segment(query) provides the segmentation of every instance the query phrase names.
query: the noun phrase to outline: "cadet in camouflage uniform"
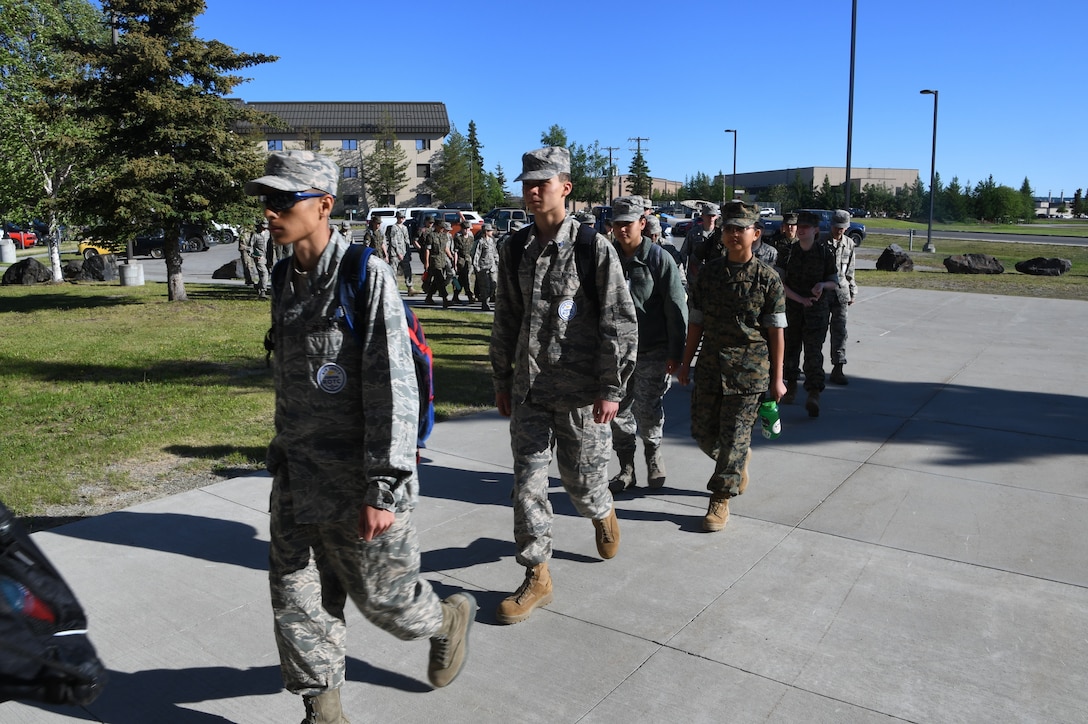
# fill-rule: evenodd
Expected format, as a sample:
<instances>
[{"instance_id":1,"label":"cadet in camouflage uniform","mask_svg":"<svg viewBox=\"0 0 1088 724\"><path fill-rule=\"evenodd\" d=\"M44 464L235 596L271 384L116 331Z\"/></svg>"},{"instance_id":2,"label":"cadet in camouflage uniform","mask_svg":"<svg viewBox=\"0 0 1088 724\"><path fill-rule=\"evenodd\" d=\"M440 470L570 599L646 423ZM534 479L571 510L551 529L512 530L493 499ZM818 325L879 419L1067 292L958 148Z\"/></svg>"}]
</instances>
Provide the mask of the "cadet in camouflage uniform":
<instances>
[{"instance_id":1,"label":"cadet in camouflage uniform","mask_svg":"<svg viewBox=\"0 0 1088 724\"><path fill-rule=\"evenodd\" d=\"M496 241L493 235L493 225L489 222L485 222L472 257L472 265L476 275L476 292L483 311L491 311L490 303L494 301L498 263L498 253Z\"/></svg>"},{"instance_id":2,"label":"cadet in camouflage uniform","mask_svg":"<svg viewBox=\"0 0 1088 724\"><path fill-rule=\"evenodd\" d=\"M377 216L373 216L368 221L368 227L364 233L363 238L363 244L375 250L376 255L384 261L388 261L385 250L385 246L380 229L381 222L381 218Z\"/></svg>"},{"instance_id":3,"label":"cadet in camouflage uniform","mask_svg":"<svg viewBox=\"0 0 1088 724\"><path fill-rule=\"evenodd\" d=\"M666 481L666 468L661 448L664 420L663 398L670 386L671 375L676 372L683 357L687 323L686 297L678 270L672 258L648 236L643 235L648 221L654 217L644 215L643 198L636 196L615 198L612 205L614 242L635 308L638 327L637 361L616 417L611 423L613 447L619 459L620 471L608 484L614 494L637 485L637 477L635 469L636 433L642 438L649 487L660 488Z\"/></svg>"},{"instance_id":4,"label":"cadet in camouflage uniform","mask_svg":"<svg viewBox=\"0 0 1088 724\"><path fill-rule=\"evenodd\" d=\"M257 292L258 298L263 299L267 297L269 274L269 268L264 259L269 235L265 225L262 221L257 226L254 232L249 235L246 245L246 253L251 259L256 275L254 286Z\"/></svg>"},{"instance_id":5,"label":"cadet in camouflage uniform","mask_svg":"<svg viewBox=\"0 0 1088 724\"><path fill-rule=\"evenodd\" d=\"M425 232L421 237L421 246L423 250L424 262L428 278L427 295L424 303L433 304L433 293L438 292L442 300L442 305L444 309L449 307L447 286L452 278L452 267L454 260L454 254L452 250L452 238L450 234L451 225L447 222L435 222L435 231Z\"/></svg>"},{"instance_id":6,"label":"cadet in camouflage uniform","mask_svg":"<svg viewBox=\"0 0 1088 724\"><path fill-rule=\"evenodd\" d=\"M265 164L266 175L245 185L246 194L260 195L275 243L296 245L282 288L274 289L272 311L274 343L275 435L268 449L268 468L272 475L269 577L281 671L286 688L304 698L308 722L348 722L341 712L339 689L344 684L345 638L344 605L348 594L368 620L402 639L432 639L428 675L434 687L445 686L459 673L476 607L473 597L460 592L441 602L427 582L419 577L420 553L412 515L418 492L415 451L418 405L412 354L393 272L376 258L368 261L364 302L357 326L367 344L361 345L338 317L337 275L350 242L326 223L334 202L339 169L333 160L308 150L272 153Z\"/></svg>"},{"instance_id":7,"label":"cadet in camouflage uniform","mask_svg":"<svg viewBox=\"0 0 1088 724\"><path fill-rule=\"evenodd\" d=\"M266 229L266 224L263 219L256 223L254 232L249 235L239 235L237 243L243 268L244 281L247 286L252 286L256 284L257 272L254 260L249 251L250 245L250 236L254 233L260 233Z\"/></svg>"},{"instance_id":8,"label":"cadet in camouflage uniform","mask_svg":"<svg viewBox=\"0 0 1088 724\"><path fill-rule=\"evenodd\" d=\"M848 381L842 369L847 362L845 348L845 343L848 337L847 330L848 307L854 303L857 295L857 284L855 278L855 245L853 239L845 234L851 220L850 214L844 210L836 210L832 215L830 236L826 243L832 251L835 258L839 281L837 292L829 297L830 325L830 351L833 368L828 380L836 384L847 385Z\"/></svg>"},{"instance_id":9,"label":"cadet in camouflage uniform","mask_svg":"<svg viewBox=\"0 0 1088 724\"><path fill-rule=\"evenodd\" d=\"M689 286L695 284L699 271L705 262L703 258L705 244L714 236L719 233L715 228L715 224L720 212L720 207L716 204L703 202L700 206L700 218L698 224L693 224L686 235L684 244L681 249L681 255L687 266L686 270Z\"/></svg>"},{"instance_id":10,"label":"cadet in camouflage uniform","mask_svg":"<svg viewBox=\"0 0 1088 724\"><path fill-rule=\"evenodd\" d=\"M411 254L413 246L410 239L408 229L405 225L405 212L397 210L396 215L396 223L386 227L386 258L403 276L406 285L407 295L411 297L414 293L413 286L413 274L411 262Z\"/></svg>"},{"instance_id":11,"label":"cadet in camouflage uniform","mask_svg":"<svg viewBox=\"0 0 1088 724\"><path fill-rule=\"evenodd\" d=\"M797 238L797 226L798 214L794 212L784 214L780 225L778 231L765 242L774 247L778 257L782 257L788 253L789 248Z\"/></svg>"},{"instance_id":12,"label":"cadet in camouflage uniform","mask_svg":"<svg viewBox=\"0 0 1088 724\"><path fill-rule=\"evenodd\" d=\"M702 450L717 462L707 487L712 493L707 513L702 522L703 530L710 532L722 530L729 518L728 499L743 493L747 486L751 436L761 399L766 391L774 399L779 399L785 390L782 380L783 328L786 324L782 283L776 271L755 258L750 248L762 233L758 206L735 201L726 206L723 216L723 234L728 255L708 262L691 288L691 310L684 360L678 374L679 382L688 384L691 362L701 344L692 397L692 434Z\"/></svg>"},{"instance_id":13,"label":"cadet in camouflage uniform","mask_svg":"<svg viewBox=\"0 0 1088 724\"><path fill-rule=\"evenodd\" d=\"M496 618L507 625L527 619L535 608L552 602L552 584L547 564L552 552L552 509L548 496L548 471L555 446L561 481L579 514L593 519L598 554L607 560L618 553L619 527L607 481L610 430L608 425L615 416L635 363L637 332L635 312L615 250L601 235L593 237L594 287L584 286L578 272L576 243L579 221L566 217L565 202L571 191L569 150L561 147L549 147L524 153L521 180L527 208L536 215L518 263L513 269L514 248L522 238L513 236L500 252L495 314L490 347L498 411L511 419L511 444L514 462L514 534L518 561L527 571L519 589L499 605Z\"/></svg>"},{"instance_id":14,"label":"cadet in camouflage uniform","mask_svg":"<svg viewBox=\"0 0 1088 724\"><path fill-rule=\"evenodd\" d=\"M453 236L453 241L452 245L456 261L456 274L460 289L454 287L453 302L459 302L459 291L464 290L468 303L475 302L475 297L472 288L470 279L472 252L475 241L470 224L466 221L457 234Z\"/></svg>"},{"instance_id":15,"label":"cadet in camouflage uniform","mask_svg":"<svg viewBox=\"0 0 1088 724\"><path fill-rule=\"evenodd\" d=\"M805 377L804 388L807 392L806 409L810 417L819 416L819 397L825 387L822 350L828 331L828 298L837 288L838 278L834 255L824 242L818 240L819 216L810 212L800 212L798 216L798 240L790 246L784 258L778 258L787 300L786 305L787 328L785 338L784 374L786 389L782 402L788 405L795 400L802 348L804 353L803 369Z\"/></svg>"}]
</instances>

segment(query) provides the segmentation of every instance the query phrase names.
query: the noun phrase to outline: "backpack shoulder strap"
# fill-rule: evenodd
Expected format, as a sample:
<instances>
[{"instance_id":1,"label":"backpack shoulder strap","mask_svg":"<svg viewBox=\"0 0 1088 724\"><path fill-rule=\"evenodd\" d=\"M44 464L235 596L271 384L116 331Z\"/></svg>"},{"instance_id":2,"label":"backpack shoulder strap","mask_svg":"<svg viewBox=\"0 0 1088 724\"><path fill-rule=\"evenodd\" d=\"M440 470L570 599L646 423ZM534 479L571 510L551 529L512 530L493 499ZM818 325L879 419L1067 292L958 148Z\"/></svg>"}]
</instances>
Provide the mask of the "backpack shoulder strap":
<instances>
[{"instance_id":1,"label":"backpack shoulder strap","mask_svg":"<svg viewBox=\"0 0 1088 724\"><path fill-rule=\"evenodd\" d=\"M587 297L596 303L597 299L596 270L596 247L597 231L589 224L580 224L575 238L575 258L577 271L581 285L583 286Z\"/></svg>"},{"instance_id":2,"label":"backpack shoulder strap","mask_svg":"<svg viewBox=\"0 0 1088 724\"><path fill-rule=\"evenodd\" d=\"M520 297L520 282L518 272L519 267L528 239L531 227L526 226L513 233L506 245L509 249L509 259L508 274L513 287Z\"/></svg>"},{"instance_id":3,"label":"backpack shoulder strap","mask_svg":"<svg viewBox=\"0 0 1088 724\"><path fill-rule=\"evenodd\" d=\"M338 296L341 312L349 328L358 341L362 342L362 335L356 328L355 319L361 299L365 299L365 295L358 293L363 290L366 280L366 267L369 259L374 249L368 246L350 244L341 262L338 277Z\"/></svg>"},{"instance_id":4,"label":"backpack shoulder strap","mask_svg":"<svg viewBox=\"0 0 1088 724\"><path fill-rule=\"evenodd\" d=\"M647 262L656 288L660 282L663 261L662 256L665 252L657 243L650 242L647 255Z\"/></svg>"},{"instance_id":5,"label":"backpack shoulder strap","mask_svg":"<svg viewBox=\"0 0 1088 724\"><path fill-rule=\"evenodd\" d=\"M290 264L292 261L290 257L286 257L275 264L271 273L271 293L274 300L282 294Z\"/></svg>"}]
</instances>

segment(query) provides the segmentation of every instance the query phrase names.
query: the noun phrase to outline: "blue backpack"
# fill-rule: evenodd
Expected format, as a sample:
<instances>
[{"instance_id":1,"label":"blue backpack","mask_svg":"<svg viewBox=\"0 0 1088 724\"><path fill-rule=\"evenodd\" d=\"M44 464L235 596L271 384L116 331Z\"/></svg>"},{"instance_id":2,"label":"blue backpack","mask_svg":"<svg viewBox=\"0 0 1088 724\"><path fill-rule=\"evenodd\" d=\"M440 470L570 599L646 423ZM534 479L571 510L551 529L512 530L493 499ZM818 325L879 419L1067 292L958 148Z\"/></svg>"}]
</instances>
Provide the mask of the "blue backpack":
<instances>
[{"instance_id":1,"label":"blue backpack","mask_svg":"<svg viewBox=\"0 0 1088 724\"><path fill-rule=\"evenodd\" d=\"M409 305L402 300L408 335L410 340L419 396L419 422L417 432L417 448L423 448L433 429L435 420L434 412L433 353L428 344L421 324ZM365 302L365 295L359 293L365 287L367 262L375 249L358 244L350 244L341 262L338 278L338 297L341 316L357 340L362 343L362 333L356 328L355 321ZM284 259L275 266L272 273L272 287L278 297L284 285L290 259ZM271 328L265 338L265 346L269 356L274 348Z\"/></svg>"}]
</instances>

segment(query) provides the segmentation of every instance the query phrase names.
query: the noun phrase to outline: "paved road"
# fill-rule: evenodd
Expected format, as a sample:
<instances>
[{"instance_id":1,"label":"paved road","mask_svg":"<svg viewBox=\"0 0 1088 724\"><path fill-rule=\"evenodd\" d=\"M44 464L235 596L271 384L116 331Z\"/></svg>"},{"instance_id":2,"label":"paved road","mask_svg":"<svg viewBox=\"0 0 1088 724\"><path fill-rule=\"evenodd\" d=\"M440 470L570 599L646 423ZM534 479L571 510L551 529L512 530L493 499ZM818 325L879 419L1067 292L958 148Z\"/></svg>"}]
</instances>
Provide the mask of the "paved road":
<instances>
[{"instance_id":1,"label":"paved road","mask_svg":"<svg viewBox=\"0 0 1088 724\"><path fill-rule=\"evenodd\" d=\"M955 231L941 230L933 232L933 239L966 240L979 240L984 241L1083 246L1088 244L1088 237L1053 236L1024 234L992 233L972 231ZM909 231L901 229L883 229L867 226L866 231L868 235L877 234L905 237L909 237ZM925 243L926 230L916 231L914 235L916 243Z\"/></svg>"}]
</instances>

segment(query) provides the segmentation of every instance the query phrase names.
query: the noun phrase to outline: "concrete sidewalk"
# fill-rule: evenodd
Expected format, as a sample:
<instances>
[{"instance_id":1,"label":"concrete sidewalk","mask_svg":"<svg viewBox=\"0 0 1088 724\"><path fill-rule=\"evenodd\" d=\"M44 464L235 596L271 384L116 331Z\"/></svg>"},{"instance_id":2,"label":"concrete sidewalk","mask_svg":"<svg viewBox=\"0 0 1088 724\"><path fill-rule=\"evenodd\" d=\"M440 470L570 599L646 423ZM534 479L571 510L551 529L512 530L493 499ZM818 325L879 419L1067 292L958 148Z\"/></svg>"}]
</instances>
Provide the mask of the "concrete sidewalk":
<instances>
[{"instance_id":1,"label":"concrete sidewalk","mask_svg":"<svg viewBox=\"0 0 1088 724\"><path fill-rule=\"evenodd\" d=\"M438 425L421 469L423 496L417 513L426 570L442 596L467 587L480 602L466 669L450 688L433 691L426 682L427 642L400 642L351 613L345 708L352 722L911 722L1084 721L1088 716L1084 674L1088 667L1088 427L1085 423L1088 306L1081 302L866 288L850 314L849 387L828 389L821 418L809 419L800 405L784 407L784 433L778 441L755 440L749 491L732 505L733 518L721 534L700 533L711 464L688 436L689 390L676 387L668 394L667 487L617 498L623 540L617 559L597 558L591 523L577 516L555 480L555 602L518 626L498 626L493 610L523 577L513 558L509 437L506 420L487 413ZM101 721L118 724L299 721L302 703L280 689L266 578L268 477L241 478L34 535L89 612L91 636L113 677L100 699L82 711L0 703L3 722Z\"/></svg>"}]
</instances>

